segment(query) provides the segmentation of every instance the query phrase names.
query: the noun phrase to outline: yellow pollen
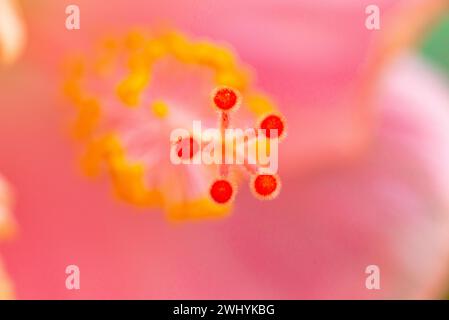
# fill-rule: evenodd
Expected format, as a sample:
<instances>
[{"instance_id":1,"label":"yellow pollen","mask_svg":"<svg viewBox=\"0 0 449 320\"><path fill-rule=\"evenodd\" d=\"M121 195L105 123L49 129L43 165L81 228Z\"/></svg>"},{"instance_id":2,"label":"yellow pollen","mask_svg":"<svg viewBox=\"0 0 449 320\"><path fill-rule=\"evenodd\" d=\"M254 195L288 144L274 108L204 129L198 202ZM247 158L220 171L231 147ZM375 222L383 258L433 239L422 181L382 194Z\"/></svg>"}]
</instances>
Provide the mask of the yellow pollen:
<instances>
[{"instance_id":1,"label":"yellow pollen","mask_svg":"<svg viewBox=\"0 0 449 320\"><path fill-rule=\"evenodd\" d=\"M133 72L119 84L117 88L117 94L120 99L124 104L128 106L133 107L138 105L140 101L140 95L143 91L147 85L149 81L149 74L142 72Z\"/></svg>"},{"instance_id":2,"label":"yellow pollen","mask_svg":"<svg viewBox=\"0 0 449 320\"><path fill-rule=\"evenodd\" d=\"M160 100L157 100L159 101L155 101L152 105L151 108L154 115L159 118L162 119L166 118L169 112L169 108L167 104L164 102Z\"/></svg>"},{"instance_id":3,"label":"yellow pollen","mask_svg":"<svg viewBox=\"0 0 449 320\"><path fill-rule=\"evenodd\" d=\"M263 115L270 113L276 110L274 103L270 101L270 99L262 94L255 93L248 96L246 101L247 101L249 109L256 114L260 116Z\"/></svg>"}]
</instances>

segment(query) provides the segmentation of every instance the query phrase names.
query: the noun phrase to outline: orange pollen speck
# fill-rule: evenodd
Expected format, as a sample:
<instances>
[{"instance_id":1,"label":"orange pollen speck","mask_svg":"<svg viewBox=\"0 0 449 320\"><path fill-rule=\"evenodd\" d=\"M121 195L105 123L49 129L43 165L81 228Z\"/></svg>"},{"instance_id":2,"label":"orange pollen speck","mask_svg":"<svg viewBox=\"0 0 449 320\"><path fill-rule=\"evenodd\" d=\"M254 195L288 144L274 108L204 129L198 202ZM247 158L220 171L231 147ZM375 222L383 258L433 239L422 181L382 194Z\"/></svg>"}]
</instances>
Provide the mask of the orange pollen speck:
<instances>
[{"instance_id":1,"label":"orange pollen speck","mask_svg":"<svg viewBox=\"0 0 449 320\"><path fill-rule=\"evenodd\" d=\"M226 180L216 180L212 185L210 189L210 194L213 200L218 203L223 204L228 202L231 198L233 194L233 188L230 182Z\"/></svg>"},{"instance_id":2,"label":"orange pollen speck","mask_svg":"<svg viewBox=\"0 0 449 320\"><path fill-rule=\"evenodd\" d=\"M236 92L233 90L229 88L222 88L216 91L214 98L214 102L217 107L218 108L224 111L227 111L235 107L237 103L238 98Z\"/></svg>"},{"instance_id":3,"label":"orange pollen speck","mask_svg":"<svg viewBox=\"0 0 449 320\"><path fill-rule=\"evenodd\" d=\"M263 119L260 125L260 129L261 129L265 130L265 134L267 138L271 138L271 134L270 130L277 130L277 137L281 137L284 132L285 129L284 122L279 116L275 115L269 115Z\"/></svg>"},{"instance_id":4,"label":"orange pollen speck","mask_svg":"<svg viewBox=\"0 0 449 320\"><path fill-rule=\"evenodd\" d=\"M271 195L276 191L279 186L278 182L275 176L271 175L259 175L255 178L254 183L254 189L257 194L263 197L267 197Z\"/></svg>"}]
</instances>

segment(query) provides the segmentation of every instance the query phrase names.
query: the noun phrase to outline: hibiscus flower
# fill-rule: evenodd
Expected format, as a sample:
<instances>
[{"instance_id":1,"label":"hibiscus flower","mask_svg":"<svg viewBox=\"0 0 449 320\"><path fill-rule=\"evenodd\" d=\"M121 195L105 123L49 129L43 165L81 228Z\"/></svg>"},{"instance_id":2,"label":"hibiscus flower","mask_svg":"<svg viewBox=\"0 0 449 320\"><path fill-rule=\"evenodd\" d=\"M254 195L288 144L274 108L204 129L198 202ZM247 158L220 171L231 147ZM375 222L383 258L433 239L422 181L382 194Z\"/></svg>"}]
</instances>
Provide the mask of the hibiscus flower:
<instances>
[{"instance_id":1,"label":"hibiscus flower","mask_svg":"<svg viewBox=\"0 0 449 320\"><path fill-rule=\"evenodd\" d=\"M66 30L63 21L65 4L54 1L28 2L23 8L29 31L29 45L21 62L0 75L1 100L0 165L14 183L18 196L17 214L22 233L19 239L3 249L19 298L317 298L432 298L441 296L448 282L449 236L448 186L449 177L448 92L442 68L441 52L436 32L447 11L440 1L377 1L382 13L381 32L365 29L365 9L372 1L303 0L261 1L111 1L101 7L92 1L80 0L81 30ZM109 180L90 181L76 170L82 152L68 136L71 104L59 95L65 79L60 63L77 51L94 62L93 52L105 34L117 38L138 26L153 33L163 28L161 23L195 39L205 39L231 48L242 64L250 66L254 75L252 86L271 97L288 122L288 136L280 146L280 174L283 178L282 191L274 201L255 201L249 187L241 186L231 216L211 221L203 219L175 224L167 221L160 211L113 201L108 188ZM81 291L71 291L64 287L65 267L72 264L79 265L81 274ZM379 266L381 290L367 290L365 269L371 265ZM424 29L406 23L421 22L401 17L416 10L425 18ZM140 152L148 149L142 140L130 138ZM163 142L167 134L155 132L152 138ZM116 84L106 85L102 81L100 88L114 89ZM174 82L173 94L182 92ZM396 19L401 22L398 26L388 23ZM169 68L174 75L182 68ZM132 114L120 109L121 115Z\"/></svg>"}]
</instances>

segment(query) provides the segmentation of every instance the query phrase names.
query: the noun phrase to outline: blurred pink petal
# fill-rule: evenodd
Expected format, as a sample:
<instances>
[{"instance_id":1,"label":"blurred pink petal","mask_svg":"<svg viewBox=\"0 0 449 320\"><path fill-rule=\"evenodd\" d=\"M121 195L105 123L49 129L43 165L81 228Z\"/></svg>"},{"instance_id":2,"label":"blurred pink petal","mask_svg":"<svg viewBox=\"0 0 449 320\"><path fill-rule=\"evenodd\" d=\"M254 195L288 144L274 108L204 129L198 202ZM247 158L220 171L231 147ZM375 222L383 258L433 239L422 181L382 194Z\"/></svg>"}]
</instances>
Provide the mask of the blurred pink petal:
<instances>
[{"instance_id":1,"label":"blurred pink petal","mask_svg":"<svg viewBox=\"0 0 449 320\"><path fill-rule=\"evenodd\" d=\"M12 211L12 197L10 189L4 178L0 174L0 240L4 239L10 236L14 230L14 226L15 224L13 219L11 209Z\"/></svg>"},{"instance_id":2,"label":"blurred pink petal","mask_svg":"<svg viewBox=\"0 0 449 320\"><path fill-rule=\"evenodd\" d=\"M17 212L22 231L20 240L4 247L10 271L20 298L289 298L397 298L440 297L447 281L448 251L448 139L447 90L433 74L427 74L420 61L405 54L386 67L376 80L376 100L369 106L356 100L359 80L363 79L373 35L363 27L367 1L280 1L188 1L142 2L112 0L101 11L90 1L79 1L82 12L82 30L74 32L64 30L59 19L39 19L43 13L51 17L64 12L63 3L50 1L39 7L26 7L31 29L30 46L23 64L12 72L0 76L1 89L0 165L14 182L18 195ZM168 223L158 214L135 215L139 210L120 205L111 200L106 184L100 188L71 171L77 166L72 145L61 133L66 119L62 114L64 101L55 98L59 84L55 62L75 48L82 51L92 43L95 36L111 30L125 31L136 24L152 26L163 20L186 32L223 41L232 45L244 61L254 67L260 88L274 97L289 121L289 134L283 146L281 173L286 172L281 195L271 203L253 201L248 188L242 188L236 201L235 214L225 220L173 225ZM81 269L82 290L74 292L64 288L65 266L76 263ZM381 269L381 291L370 291L365 288L365 267L374 264ZM385 1L378 3L386 13L396 1ZM412 92L411 98L400 84L406 81Z\"/></svg>"},{"instance_id":3,"label":"blurred pink petal","mask_svg":"<svg viewBox=\"0 0 449 320\"><path fill-rule=\"evenodd\" d=\"M0 3L0 63L7 64L11 64L16 61L24 49L26 38L25 33L25 29L21 12L16 0L2 0Z\"/></svg>"},{"instance_id":4,"label":"blurred pink petal","mask_svg":"<svg viewBox=\"0 0 449 320\"><path fill-rule=\"evenodd\" d=\"M14 230L14 224L13 219L11 215L11 205L12 207L11 193L8 186L0 174L0 241L10 236ZM1 256L0 257L0 300L7 299L11 299L13 295L12 285L4 269Z\"/></svg>"},{"instance_id":5,"label":"blurred pink petal","mask_svg":"<svg viewBox=\"0 0 449 320\"><path fill-rule=\"evenodd\" d=\"M0 300L3 300L12 299L14 295L11 282L9 278L6 274L4 268L1 258L0 259Z\"/></svg>"}]
</instances>

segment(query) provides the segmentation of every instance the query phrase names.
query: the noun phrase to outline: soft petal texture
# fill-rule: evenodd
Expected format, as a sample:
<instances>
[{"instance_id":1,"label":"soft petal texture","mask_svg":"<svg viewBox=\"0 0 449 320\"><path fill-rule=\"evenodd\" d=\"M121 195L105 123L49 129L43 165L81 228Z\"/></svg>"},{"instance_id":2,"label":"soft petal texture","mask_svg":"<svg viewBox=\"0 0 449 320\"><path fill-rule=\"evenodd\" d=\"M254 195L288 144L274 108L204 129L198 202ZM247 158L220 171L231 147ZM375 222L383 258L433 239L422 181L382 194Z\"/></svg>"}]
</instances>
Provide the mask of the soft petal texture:
<instances>
[{"instance_id":1,"label":"soft petal texture","mask_svg":"<svg viewBox=\"0 0 449 320\"><path fill-rule=\"evenodd\" d=\"M6 275L2 261L0 260L0 300L5 300L14 298L13 297L13 291L11 282L8 276Z\"/></svg>"},{"instance_id":2,"label":"soft petal texture","mask_svg":"<svg viewBox=\"0 0 449 320\"><path fill-rule=\"evenodd\" d=\"M441 80L428 73L416 57L397 58L378 78L377 100L369 104L354 102L359 80L363 79L374 35L363 27L365 6L372 1L317 1L313 0L257 1L128 1L111 0L101 10L95 1L79 1L82 19L81 31L71 32L63 29L62 19L40 17L61 17L64 11L64 3L53 1L29 2L25 8L30 27L30 45L23 62L0 76L0 146L0 166L14 183L18 196L17 213L21 228L20 239L3 247L19 298L396 298L438 297L445 288L448 253L447 169L449 144L447 133L447 92ZM92 182L75 172L77 165L75 146L65 134L65 100L56 98L60 83L56 63L75 48L83 51L103 32L125 31L134 25L157 25L159 21L165 21L184 31L229 43L257 73L259 86L275 98L289 122L289 135L281 147L283 186L280 196L272 202L255 202L247 188L241 188L233 215L225 220L180 224L168 224L157 210L149 212L129 207L112 200L106 184ZM77 264L81 271L81 290L76 292L64 289L65 266ZM365 267L372 264L381 267L381 291L368 291L365 287ZM403 94L404 76L414 94L425 92L427 97ZM385 14L398 1L378 1Z\"/></svg>"},{"instance_id":3,"label":"soft petal texture","mask_svg":"<svg viewBox=\"0 0 449 320\"><path fill-rule=\"evenodd\" d=\"M7 184L4 178L0 174L0 240L6 238L10 233L13 225L12 220L11 214L12 198L10 188Z\"/></svg>"},{"instance_id":4,"label":"soft petal texture","mask_svg":"<svg viewBox=\"0 0 449 320\"><path fill-rule=\"evenodd\" d=\"M11 210L12 204L12 197L10 189L3 177L0 174L0 241L4 240L11 235L14 230L14 222L12 216ZM5 299L11 299L13 295L12 285L3 265L1 255L0 257L0 300Z\"/></svg>"},{"instance_id":5,"label":"soft petal texture","mask_svg":"<svg viewBox=\"0 0 449 320\"><path fill-rule=\"evenodd\" d=\"M11 64L17 60L24 48L26 40L25 32L25 28L19 7L16 0L2 0L0 3L0 63L7 64Z\"/></svg>"}]
</instances>

